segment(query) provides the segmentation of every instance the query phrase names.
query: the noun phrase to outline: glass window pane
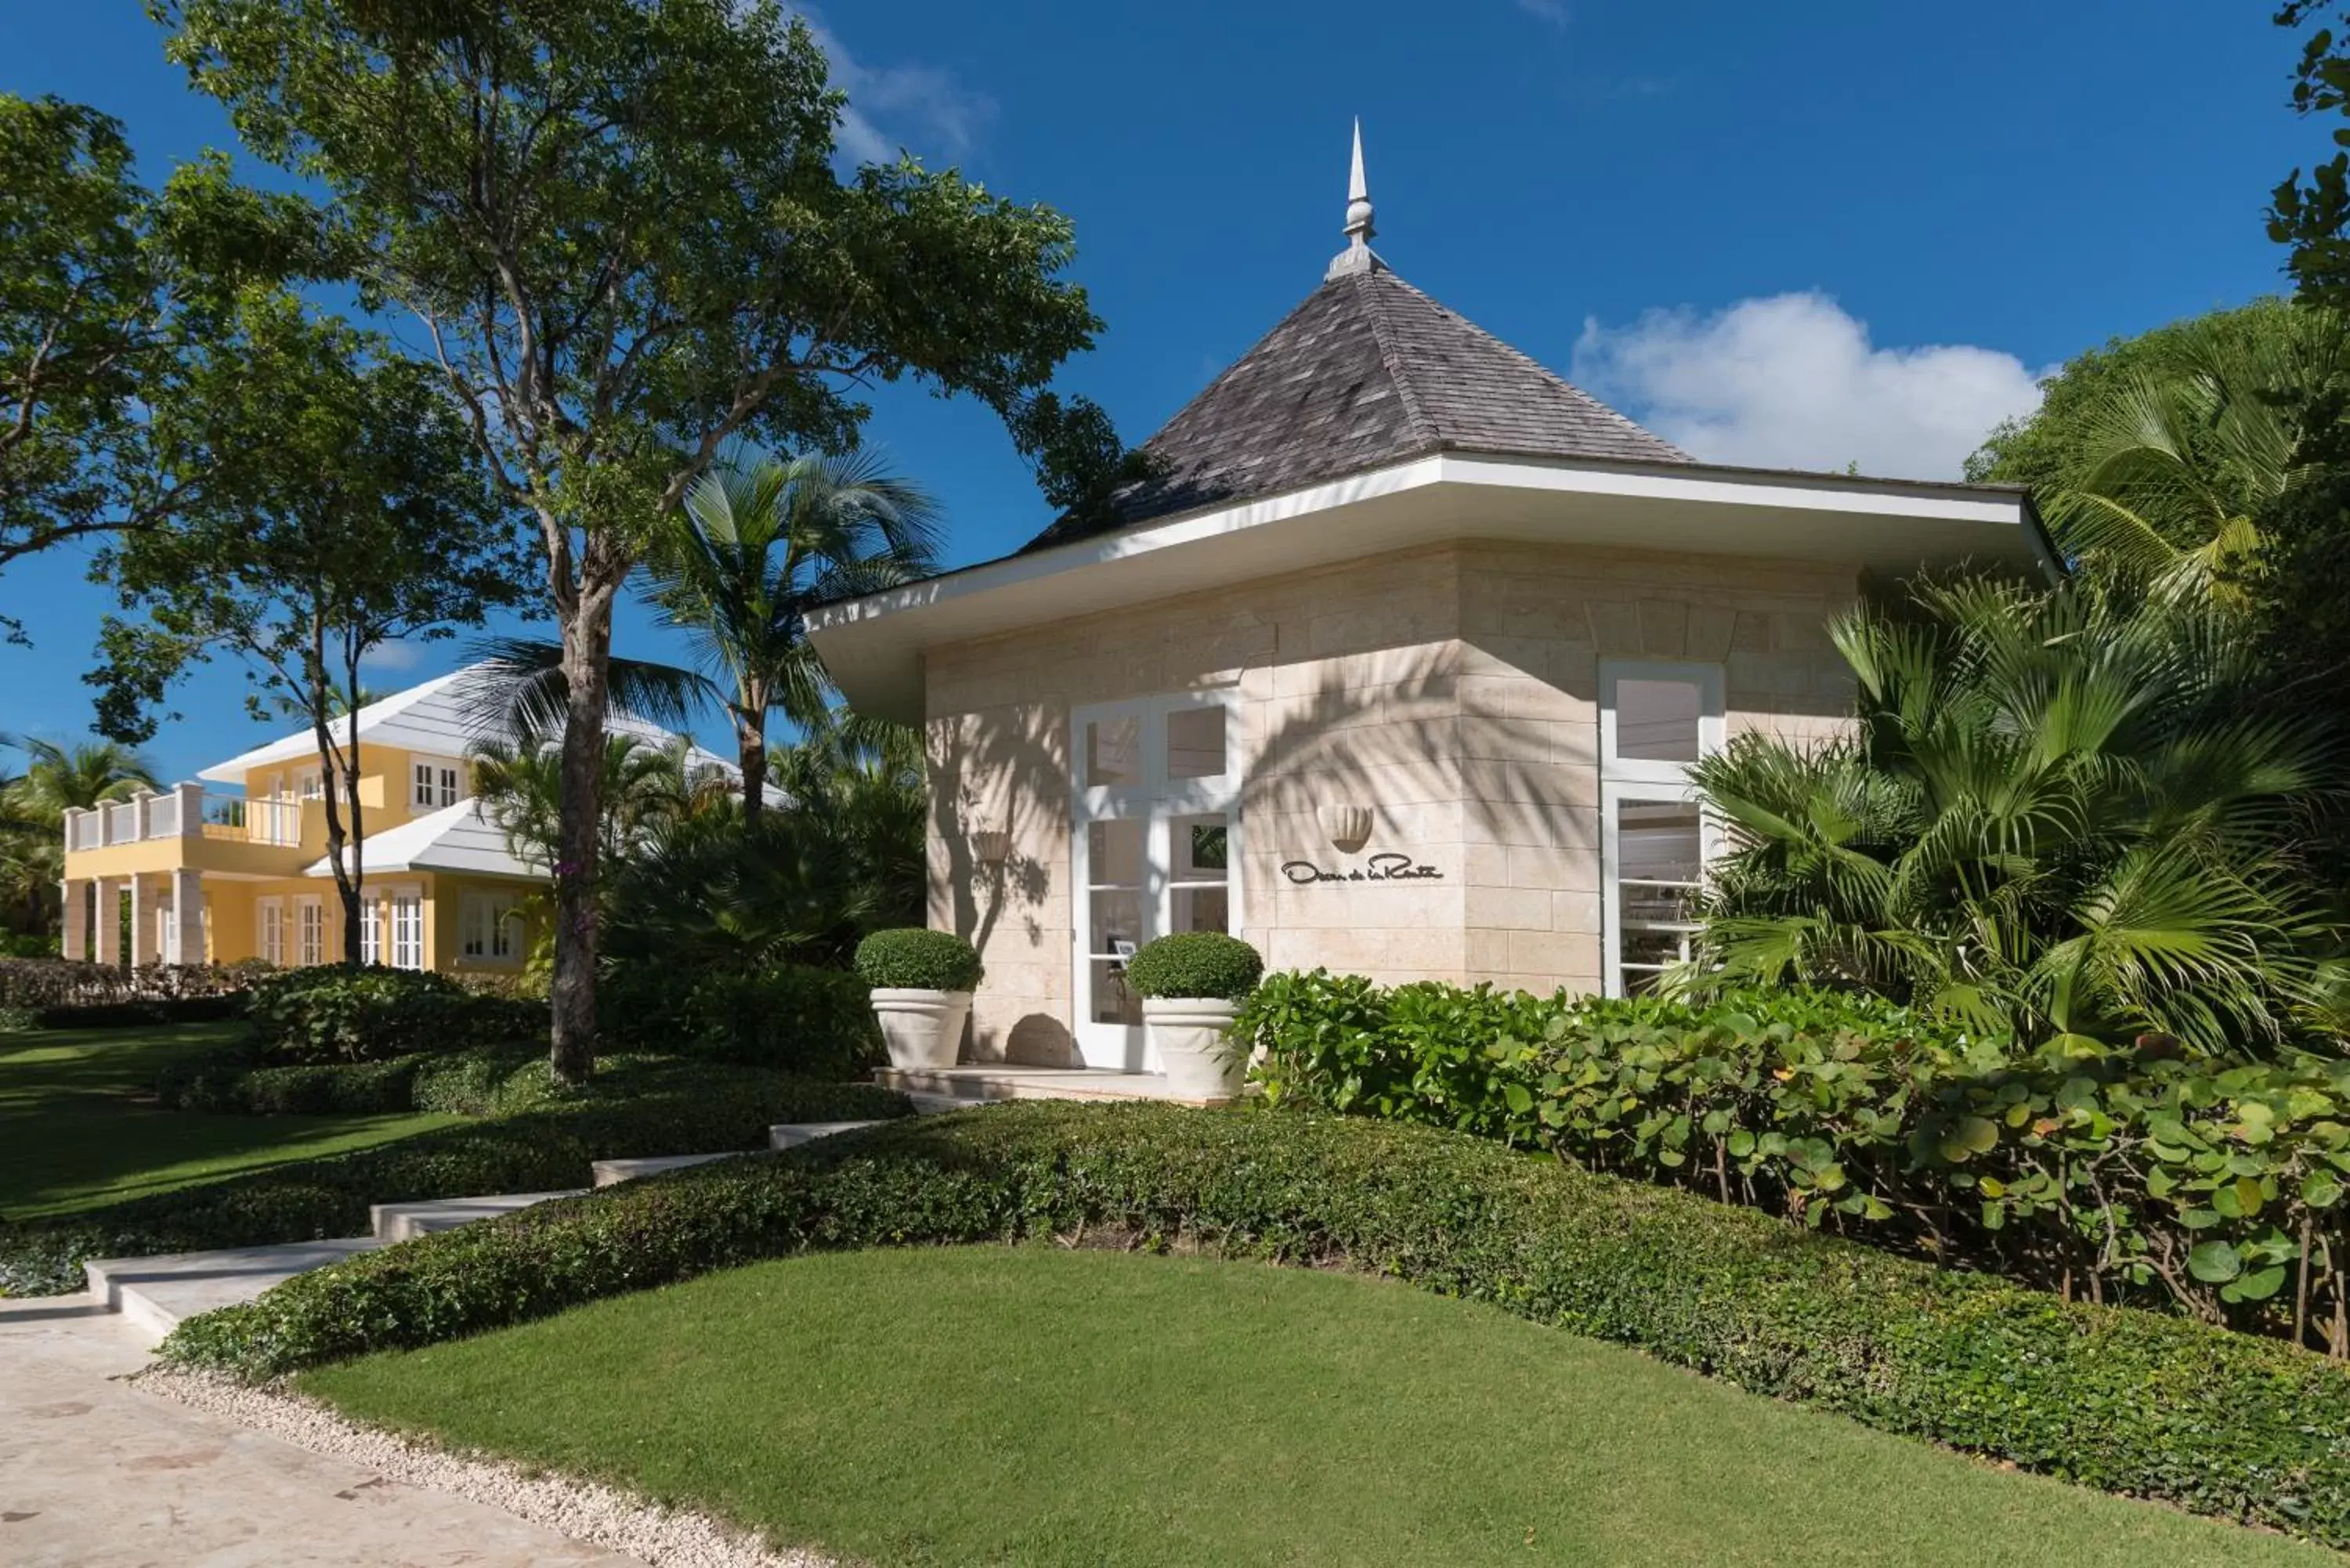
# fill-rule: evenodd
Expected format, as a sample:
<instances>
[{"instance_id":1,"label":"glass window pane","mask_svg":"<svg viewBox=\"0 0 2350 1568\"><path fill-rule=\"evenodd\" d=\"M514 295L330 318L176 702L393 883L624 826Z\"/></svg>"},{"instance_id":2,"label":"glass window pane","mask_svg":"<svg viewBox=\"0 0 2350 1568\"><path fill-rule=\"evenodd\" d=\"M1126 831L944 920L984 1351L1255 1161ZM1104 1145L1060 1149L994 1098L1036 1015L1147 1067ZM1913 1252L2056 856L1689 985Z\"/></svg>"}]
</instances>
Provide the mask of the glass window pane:
<instances>
[{"instance_id":1,"label":"glass window pane","mask_svg":"<svg viewBox=\"0 0 2350 1568\"><path fill-rule=\"evenodd\" d=\"M1087 951L1096 954L1121 957L1128 955L1142 941L1140 893L1130 891L1096 890L1089 894L1090 924Z\"/></svg>"},{"instance_id":2,"label":"glass window pane","mask_svg":"<svg viewBox=\"0 0 2350 1568\"><path fill-rule=\"evenodd\" d=\"M1228 933L1230 929L1230 894L1227 887L1177 887L1171 890L1172 930L1179 932L1211 932Z\"/></svg>"},{"instance_id":3,"label":"glass window pane","mask_svg":"<svg viewBox=\"0 0 2350 1568\"><path fill-rule=\"evenodd\" d=\"M1219 777L1226 773L1226 715L1222 707L1174 711L1167 715L1168 774L1171 778Z\"/></svg>"},{"instance_id":4,"label":"glass window pane","mask_svg":"<svg viewBox=\"0 0 2350 1568\"><path fill-rule=\"evenodd\" d=\"M1690 680L1626 678L1616 680L1616 753L1619 758L1672 762L1695 762L1700 756L1700 722L1703 710L1703 694L1699 683Z\"/></svg>"},{"instance_id":5,"label":"glass window pane","mask_svg":"<svg viewBox=\"0 0 2350 1568\"><path fill-rule=\"evenodd\" d=\"M1218 814L1176 819L1170 823L1170 844L1176 860L1170 872L1175 881L1221 880L1229 875L1229 835L1225 815Z\"/></svg>"},{"instance_id":6,"label":"glass window pane","mask_svg":"<svg viewBox=\"0 0 2350 1568\"><path fill-rule=\"evenodd\" d=\"M1655 802L1625 802L1618 807L1617 874L1619 880L1695 883L1700 880L1702 868L1700 810L1693 803Z\"/></svg>"},{"instance_id":7,"label":"glass window pane","mask_svg":"<svg viewBox=\"0 0 2350 1568\"><path fill-rule=\"evenodd\" d=\"M1142 1022L1141 999L1125 983L1125 970L1122 961L1097 959L1090 962L1090 1021L1098 1023L1138 1025Z\"/></svg>"},{"instance_id":8,"label":"glass window pane","mask_svg":"<svg viewBox=\"0 0 2350 1568\"><path fill-rule=\"evenodd\" d=\"M1088 882L1095 886L1141 887L1144 877L1145 822L1139 819L1113 819L1096 822L1088 826Z\"/></svg>"},{"instance_id":9,"label":"glass window pane","mask_svg":"<svg viewBox=\"0 0 2350 1568\"><path fill-rule=\"evenodd\" d=\"M1677 963L1686 957L1687 933L1667 930L1627 930L1624 936L1621 962L1627 969L1638 966L1657 967Z\"/></svg>"},{"instance_id":10,"label":"glass window pane","mask_svg":"<svg viewBox=\"0 0 2350 1568\"><path fill-rule=\"evenodd\" d=\"M1098 787L1139 784L1142 781L1139 751L1141 730L1139 717L1130 716L1087 722L1084 757L1086 783L1088 787Z\"/></svg>"}]
</instances>

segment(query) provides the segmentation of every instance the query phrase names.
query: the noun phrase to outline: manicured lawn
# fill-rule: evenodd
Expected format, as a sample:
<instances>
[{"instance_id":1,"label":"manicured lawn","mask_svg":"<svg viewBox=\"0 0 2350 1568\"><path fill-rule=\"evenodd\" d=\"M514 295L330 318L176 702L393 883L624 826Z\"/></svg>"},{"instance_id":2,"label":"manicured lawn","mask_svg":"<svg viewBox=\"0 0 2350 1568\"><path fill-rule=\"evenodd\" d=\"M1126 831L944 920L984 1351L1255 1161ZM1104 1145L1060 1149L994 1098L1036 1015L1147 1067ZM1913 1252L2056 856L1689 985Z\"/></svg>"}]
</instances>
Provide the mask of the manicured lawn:
<instances>
[{"instance_id":1,"label":"manicured lawn","mask_svg":"<svg viewBox=\"0 0 2350 1568\"><path fill-rule=\"evenodd\" d=\"M153 1086L165 1064L232 1039L241 1025L225 1023L113 1030L82 1030L0 1034L0 1216L14 1220L57 1214L292 1161L383 1143L458 1119L442 1114L276 1116L219 1116L167 1111L152 1104Z\"/></svg>"},{"instance_id":2,"label":"manicured lawn","mask_svg":"<svg viewBox=\"0 0 2350 1568\"><path fill-rule=\"evenodd\" d=\"M883 1564L1965 1564L2339 1565L2332 1552L2015 1473L1770 1400L1482 1307L1366 1279L1238 1263L1041 1248L973 1247L819 1255L732 1271L473 1339L307 1373L301 1385L359 1417L705 1506L786 1542L817 1545Z\"/></svg>"}]
</instances>

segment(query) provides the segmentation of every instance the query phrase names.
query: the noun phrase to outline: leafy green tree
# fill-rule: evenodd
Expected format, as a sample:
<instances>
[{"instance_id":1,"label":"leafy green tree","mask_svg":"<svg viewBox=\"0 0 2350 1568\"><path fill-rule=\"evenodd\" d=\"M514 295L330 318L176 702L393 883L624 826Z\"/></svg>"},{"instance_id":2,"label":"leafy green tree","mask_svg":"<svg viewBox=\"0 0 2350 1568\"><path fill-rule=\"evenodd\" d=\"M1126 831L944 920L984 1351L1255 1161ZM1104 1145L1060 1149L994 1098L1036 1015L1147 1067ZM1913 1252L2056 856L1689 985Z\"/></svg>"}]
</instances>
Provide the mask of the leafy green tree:
<instances>
[{"instance_id":1,"label":"leafy green tree","mask_svg":"<svg viewBox=\"0 0 2350 1568\"><path fill-rule=\"evenodd\" d=\"M620 860L687 819L725 810L733 783L719 767L694 759L691 743L681 739L663 745L629 732L606 737L598 780L599 846L606 860ZM491 821L506 836L509 849L523 862L562 877L561 826L565 774L560 749L545 740L492 738L477 742L472 750L475 790Z\"/></svg>"},{"instance_id":2,"label":"leafy green tree","mask_svg":"<svg viewBox=\"0 0 2350 1568\"><path fill-rule=\"evenodd\" d=\"M1832 627L1860 691L1857 735L1844 742L1807 749L1753 734L1695 765L1692 776L1727 826L1728 853L1715 869L1692 982L1704 987L1791 978L1862 988L2013 1030L2024 1040L2109 1041L2144 1030L2173 1034L2204 1050L2290 1038L2321 1000L2322 960L2335 945L2297 854L2307 811L2343 791L2340 757L2319 727L2262 711L2253 701L2265 672L2231 617L2203 603L2149 608L2078 583L2053 592L1976 580L1918 589L1913 605L1855 610Z\"/></svg>"},{"instance_id":3,"label":"leafy green tree","mask_svg":"<svg viewBox=\"0 0 2350 1568\"><path fill-rule=\"evenodd\" d=\"M6 192L5 222L0 222L0 565L56 544L157 525L207 492L241 455L233 433L214 430L186 400L188 377L234 347L223 342L222 316L239 286L318 267L315 216L298 198L259 194L235 186L218 154L180 169L159 196L136 182L131 151L119 122L84 105L0 94L0 190Z\"/></svg>"},{"instance_id":4,"label":"leafy green tree","mask_svg":"<svg viewBox=\"0 0 2350 1568\"><path fill-rule=\"evenodd\" d=\"M99 556L93 576L114 586L129 618L109 616L100 637L99 729L124 740L146 739L167 691L191 667L225 652L244 670L254 714L296 713L311 727L321 765L328 854L345 916L346 961L359 963L364 848L357 710L363 705L360 667L389 640L436 640L521 597L526 556L482 472L476 451L429 369L383 354L380 341L334 318L315 318L288 293L254 289L236 305L236 337L247 351L203 391L222 424L247 431L237 466L171 524L126 535Z\"/></svg>"},{"instance_id":5,"label":"leafy green tree","mask_svg":"<svg viewBox=\"0 0 2350 1568\"><path fill-rule=\"evenodd\" d=\"M488 0L417 5L384 0L158 0L174 58L223 103L251 149L321 183L335 198L340 241L367 301L412 317L507 496L537 522L569 697L554 1004L553 1067L567 1081L591 1070L595 1023L597 826L612 606L654 526L734 441L803 450L847 450L866 414L857 386L912 376L1020 419L1066 356L1087 346L1097 323L1080 290L1058 277L1072 252L1067 221L910 161L837 175L833 135L844 105L809 30L769 0ZM1045 435L1070 429L1066 409Z\"/></svg>"}]
</instances>

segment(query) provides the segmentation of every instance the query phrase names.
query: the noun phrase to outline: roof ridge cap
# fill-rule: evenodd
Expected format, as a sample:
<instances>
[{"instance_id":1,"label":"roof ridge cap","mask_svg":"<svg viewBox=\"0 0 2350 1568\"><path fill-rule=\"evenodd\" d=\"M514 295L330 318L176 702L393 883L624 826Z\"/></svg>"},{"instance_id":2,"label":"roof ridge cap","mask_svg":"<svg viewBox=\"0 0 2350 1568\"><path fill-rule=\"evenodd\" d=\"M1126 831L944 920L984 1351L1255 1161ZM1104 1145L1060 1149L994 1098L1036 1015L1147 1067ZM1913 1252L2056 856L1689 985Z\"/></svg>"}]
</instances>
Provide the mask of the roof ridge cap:
<instances>
[{"instance_id":1,"label":"roof ridge cap","mask_svg":"<svg viewBox=\"0 0 2350 1568\"><path fill-rule=\"evenodd\" d=\"M1390 272L1394 282L1432 308L1451 316L1515 360L1539 374L1596 411L1694 463L1698 459L1571 381L1538 359L1453 307L1448 306Z\"/></svg>"},{"instance_id":2,"label":"roof ridge cap","mask_svg":"<svg viewBox=\"0 0 2350 1568\"><path fill-rule=\"evenodd\" d=\"M1406 419L1422 441L1440 445L1444 435L1426 413L1409 377L1378 300L1366 298L1366 306L1382 363L1395 387ZM1366 295L1375 285L1369 280L1383 275L1408 288L1411 286L1388 269L1359 273L1355 286L1358 295Z\"/></svg>"}]
</instances>

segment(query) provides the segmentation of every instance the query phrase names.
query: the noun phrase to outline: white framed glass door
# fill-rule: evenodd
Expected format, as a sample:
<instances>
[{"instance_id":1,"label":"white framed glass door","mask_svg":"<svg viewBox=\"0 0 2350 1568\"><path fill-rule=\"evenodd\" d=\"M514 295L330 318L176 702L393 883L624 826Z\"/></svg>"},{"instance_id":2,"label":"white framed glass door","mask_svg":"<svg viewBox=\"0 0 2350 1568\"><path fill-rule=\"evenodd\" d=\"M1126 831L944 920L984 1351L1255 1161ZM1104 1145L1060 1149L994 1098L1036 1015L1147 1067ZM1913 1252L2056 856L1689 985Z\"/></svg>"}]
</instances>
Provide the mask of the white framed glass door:
<instances>
[{"instance_id":1,"label":"white framed glass door","mask_svg":"<svg viewBox=\"0 0 2350 1568\"><path fill-rule=\"evenodd\" d=\"M1723 672L1719 665L1608 659L1601 668L1600 739L1605 995L1620 996L1652 991L1667 970L1689 958L1698 926L1692 917L1716 844L1716 829L1688 780L1689 764L1721 750L1725 741Z\"/></svg>"},{"instance_id":2,"label":"white framed glass door","mask_svg":"<svg viewBox=\"0 0 2350 1568\"><path fill-rule=\"evenodd\" d=\"M1141 1002L1126 982L1126 963L1142 943L1170 931L1238 931L1241 918L1239 775L1232 691L1217 690L1081 708L1072 714L1075 1041L1083 1066L1157 1072L1142 1030Z\"/></svg>"}]
</instances>

